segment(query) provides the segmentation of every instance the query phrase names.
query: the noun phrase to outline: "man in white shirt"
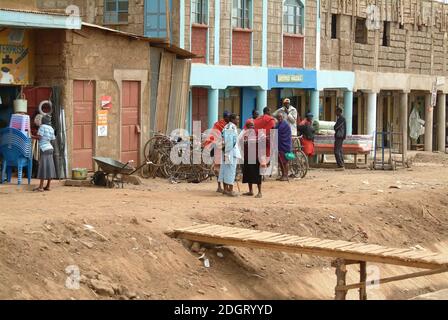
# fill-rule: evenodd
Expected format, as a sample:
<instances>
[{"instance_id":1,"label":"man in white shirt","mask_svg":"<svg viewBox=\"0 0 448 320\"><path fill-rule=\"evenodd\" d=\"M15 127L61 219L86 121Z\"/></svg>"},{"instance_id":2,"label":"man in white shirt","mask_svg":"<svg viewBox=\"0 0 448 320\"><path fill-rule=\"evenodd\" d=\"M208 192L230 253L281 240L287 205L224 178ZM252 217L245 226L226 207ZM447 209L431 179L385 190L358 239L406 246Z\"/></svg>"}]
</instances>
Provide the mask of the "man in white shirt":
<instances>
[{"instance_id":1,"label":"man in white shirt","mask_svg":"<svg viewBox=\"0 0 448 320\"><path fill-rule=\"evenodd\" d=\"M283 100L283 107L274 112L272 116L276 118L278 113L283 111L286 115L285 121L286 120L287 121L291 128L292 134L292 136L297 136L297 125L298 113L296 108L290 105L290 100L291 99L287 98Z\"/></svg>"}]
</instances>

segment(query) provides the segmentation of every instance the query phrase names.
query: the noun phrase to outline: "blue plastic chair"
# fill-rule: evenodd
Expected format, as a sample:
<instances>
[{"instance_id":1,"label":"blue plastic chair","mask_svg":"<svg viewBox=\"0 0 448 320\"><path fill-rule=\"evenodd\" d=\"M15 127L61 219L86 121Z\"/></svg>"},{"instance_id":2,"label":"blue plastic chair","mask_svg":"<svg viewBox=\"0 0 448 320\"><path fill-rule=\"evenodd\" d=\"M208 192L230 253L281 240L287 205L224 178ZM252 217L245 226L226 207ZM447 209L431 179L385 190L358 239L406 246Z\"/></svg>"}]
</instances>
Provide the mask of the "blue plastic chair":
<instances>
[{"instance_id":1,"label":"blue plastic chair","mask_svg":"<svg viewBox=\"0 0 448 320\"><path fill-rule=\"evenodd\" d=\"M31 184L32 164L32 148L31 139L27 137L24 133L19 130L12 128L7 128L0 130L0 154L3 160L2 162L1 183L5 182L5 175L7 175L7 181L11 183L12 169L13 167L17 167L18 175L18 183L20 186L22 179L22 172L23 168L27 169L28 184Z\"/></svg>"}]
</instances>

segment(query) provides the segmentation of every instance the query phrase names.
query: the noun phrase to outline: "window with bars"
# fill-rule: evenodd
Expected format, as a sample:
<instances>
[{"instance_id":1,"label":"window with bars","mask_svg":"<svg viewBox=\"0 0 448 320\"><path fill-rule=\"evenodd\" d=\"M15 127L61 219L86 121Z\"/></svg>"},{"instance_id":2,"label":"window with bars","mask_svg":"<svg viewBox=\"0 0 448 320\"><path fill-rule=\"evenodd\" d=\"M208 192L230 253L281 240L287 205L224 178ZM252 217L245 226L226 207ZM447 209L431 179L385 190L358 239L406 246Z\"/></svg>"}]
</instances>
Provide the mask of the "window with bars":
<instances>
[{"instance_id":1,"label":"window with bars","mask_svg":"<svg viewBox=\"0 0 448 320\"><path fill-rule=\"evenodd\" d=\"M122 24L128 22L128 0L105 0L104 5L104 24Z\"/></svg>"},{"instance_id":2,"label":"window with bars","mask_svg":"<svg viewBox=\"0 0 448 320\"><path fill-rule=\"evenodd\" d=\"M251 0L233 0L232 21L232 26L235 28L240 28L249 29L252 27L251 18L250 11L251 13Z\"/></svg>"},{"instance_id":3,"label":"window with bars","mask_svg":"<svg viewBox=\"0 0 448 320\"><path fill-rule=\"evenodd\" d=\"M201 24L208 24L208 20L207 22L208 16L208 1L206 0L192 0L192 4L191 2L192 8L192 23Z\"/></svg>"},{"instance_id":4,"label":"window with bars","mask_svg":"<svg viewBox=\"0 0 448 320\"><path fill-rule=\"evenodd\" d=\"M284 3L283 9L284 19L283 17L284 32L292 34L303 34L304 6L300 0L286 0Z\"/></svg>"}]
</instances>

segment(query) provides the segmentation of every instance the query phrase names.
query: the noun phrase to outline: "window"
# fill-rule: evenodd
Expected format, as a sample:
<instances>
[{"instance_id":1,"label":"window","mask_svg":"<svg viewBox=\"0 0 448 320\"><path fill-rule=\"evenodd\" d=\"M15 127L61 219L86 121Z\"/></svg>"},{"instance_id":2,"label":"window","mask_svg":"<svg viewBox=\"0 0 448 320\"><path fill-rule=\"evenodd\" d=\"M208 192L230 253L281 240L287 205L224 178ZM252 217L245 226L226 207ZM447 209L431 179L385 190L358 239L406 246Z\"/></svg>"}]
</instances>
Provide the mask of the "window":
<instances>
[{"instance_id":1,"label":"window","mask_svg":"<svg viewBox=\"0 0 448 320\"><path fill-rule=\"evenodd\" d=\"M338 39L338 21L339 19L338 15L334 14L332 14L331 21L331 39Z\"/></svg>"},{"instance_id":2,"label":"window","mask_svg":"<svg viewBox=\"0 0 448 320\"><path fill-rule=\"evenodd\" d=\"M167 2L166 0L145 0L145 22L144 35L148 37L166 38L170 29L170 22L167 18L167 10L170 10L170 8L166 6Z\"/></svg>"},{"instance_id":3,"label":"window","mask_svg":"<svg viewBox=\"0 0 448 320\"><path fill-rule=\"evenodd\" d=\"M105 0L104 6L104 24L120 24L128 22L128 0Z\"/></svg>"},{"instance_id":4,"label":"window","mask_svg":"<svg viewBox=\"0 0 448 320\"><path fill-rule=\"evenodd\" d=\"M361 44L367 44L368 32L366 24L366 19L361 18L357 18L356 21L355 38L355 42Z\"/></svg>"},{"instance_id":5,"label":"window","mask_svg":"<svg viewBox=\"0 0 448 320\"><path fill-rule=\"evenodd\" d=\"M283 18L284 32L292 34L303 34L303 23L304 7L300 0L287 0L284 2L283 11L284 16Z\"/></svg>"},{"instance_id":6,"label":"window","mask_svg":"<svg viewBox=\"0 0 448 320\"><path fill-rule=\"evenodd\" d=\"M249 29L251 28L250 9L251 4L251 0L233 0L232 21L232 26L235 28L242 28Z\"/></svg>"},{"instance_id":7,"label":"window","mask_svg":"<svg viewBox=\"0 0 448 320\"><path fill-rule=\"evenodd\" d=\"M192 0L192 23L201 24L207 24L207 11L208 13L207 4L207 0Z\"/></svg>"},{"instance_id":8,"label":"window","mask_svg":"<svg viewBox=\"0 0 448 320\"><path fill-rule=\"evenodd\" d=\"M388 47L389 45L390 47L390 22L384 21L383 28L383 33L382 46Z\"/></svg>"}]
</instances>

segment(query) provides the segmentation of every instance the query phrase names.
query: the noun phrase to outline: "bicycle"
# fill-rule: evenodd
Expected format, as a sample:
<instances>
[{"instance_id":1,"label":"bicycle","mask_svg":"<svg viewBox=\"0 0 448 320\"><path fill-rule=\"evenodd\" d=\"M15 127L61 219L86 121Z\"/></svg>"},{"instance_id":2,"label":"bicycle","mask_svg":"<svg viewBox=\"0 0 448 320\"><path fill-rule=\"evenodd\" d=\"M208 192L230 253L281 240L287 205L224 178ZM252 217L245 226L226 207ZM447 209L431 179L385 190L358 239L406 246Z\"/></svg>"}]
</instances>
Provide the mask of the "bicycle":
<instances>
[{"instance_id":1,"label":"bicycle","mask_svg":"<svg viewBox=\"0 0 448 320\"><path fill-rule=\"evenodd\" d=\"M291 176L294 178L301 178L301 179L305 178L309 169L309 162L308 158L304 152L303 153L303 148L300 139L300 137L293 137L293 151L295 155L295 159L290 162L290 166Z\"/></svg>"}]
</instances>

